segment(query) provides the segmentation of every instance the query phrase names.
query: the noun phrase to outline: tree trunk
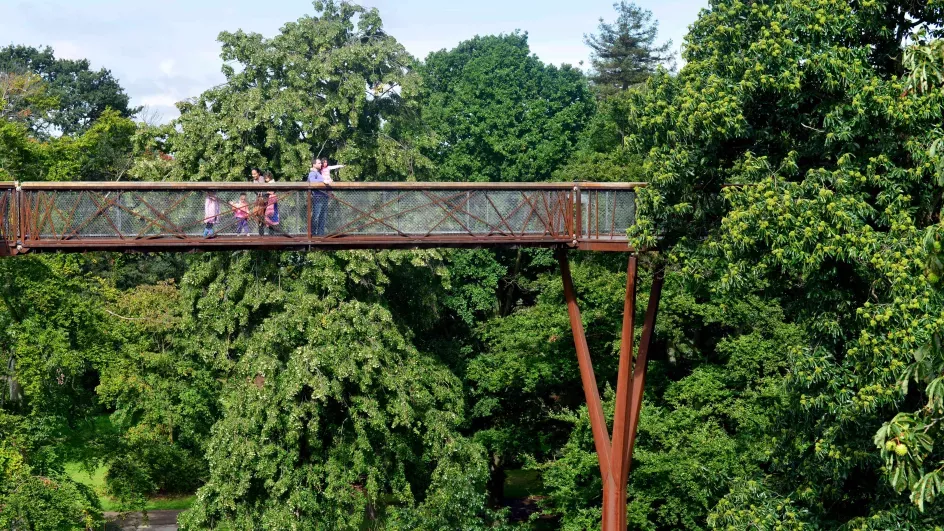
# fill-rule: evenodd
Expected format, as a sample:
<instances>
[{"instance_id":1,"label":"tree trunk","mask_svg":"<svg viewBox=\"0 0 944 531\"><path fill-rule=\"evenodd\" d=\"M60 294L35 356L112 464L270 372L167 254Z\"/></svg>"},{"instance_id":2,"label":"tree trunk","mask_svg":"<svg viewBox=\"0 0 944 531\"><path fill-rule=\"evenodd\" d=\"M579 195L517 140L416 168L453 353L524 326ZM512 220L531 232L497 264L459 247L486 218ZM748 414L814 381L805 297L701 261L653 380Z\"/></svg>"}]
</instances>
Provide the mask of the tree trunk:
<instances>
[{"instance_id":1,"label":"tree trunk","mask_svg":"<svg viewBox=\"0 0 944 531\"><path fill-rule=\"evenodd\" d=\"M500 507L504 500L504 486L506 478L506 471L504 467L504 462L499 454L495 453L491 456L489 467L490 475L487 487L489 495L489 502L492 507Z\"/></svg>"},{"instance_id":2,"label":"tree trunk","mask_svg":"<svg viewBox=\"0 0 944 531\"><path fill-rule=\"evenodd\" d=\"M517 282L517 278L520 273L524 257L523 252L520 248L518 248L514 268L504 282L505 286L505 291L500 298L500 316L503 317L509 316L514 307Z\"/></svg>"}]
</instances>

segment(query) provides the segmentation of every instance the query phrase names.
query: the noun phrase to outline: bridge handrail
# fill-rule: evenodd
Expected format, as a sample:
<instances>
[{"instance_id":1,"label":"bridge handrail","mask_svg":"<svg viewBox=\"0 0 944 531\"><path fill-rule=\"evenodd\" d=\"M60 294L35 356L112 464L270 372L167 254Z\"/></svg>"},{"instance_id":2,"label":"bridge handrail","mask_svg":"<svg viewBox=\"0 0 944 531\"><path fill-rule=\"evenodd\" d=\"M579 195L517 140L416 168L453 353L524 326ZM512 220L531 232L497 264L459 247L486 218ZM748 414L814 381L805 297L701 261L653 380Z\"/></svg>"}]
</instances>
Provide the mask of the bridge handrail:
<instances>
[{"instance_id":1,"label":"bridge handrail","mask_svg":"<svg viewBox=\"0 0 944 531\"><path fill-rule=\"evenodd\" d=\"M0 188L19 186L24 190L198 190L313 189L329 188L334 189L391 190L567 190L575 187L586 190L632 190L647 186L647 183L616 183L575 181L571 182L446 182L435 181L425 182L416 181L404 182L358 181L333 182L329 184L302 182L284 182L262 183L222 181L198 181L192 182L170 181L118 181L33 181L35 182L0 183Z\"/></svg>"}]
</instances>

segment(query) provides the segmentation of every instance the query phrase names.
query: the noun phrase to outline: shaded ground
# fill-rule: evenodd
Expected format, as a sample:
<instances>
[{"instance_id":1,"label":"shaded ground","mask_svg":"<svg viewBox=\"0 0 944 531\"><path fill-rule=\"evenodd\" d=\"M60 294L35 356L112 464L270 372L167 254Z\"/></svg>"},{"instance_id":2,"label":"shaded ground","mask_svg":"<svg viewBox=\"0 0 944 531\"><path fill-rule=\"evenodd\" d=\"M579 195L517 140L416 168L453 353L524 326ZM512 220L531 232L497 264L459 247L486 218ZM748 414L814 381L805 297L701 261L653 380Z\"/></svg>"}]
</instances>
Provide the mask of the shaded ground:
<instances>
[{"instance_id":1,"label":"shaded ground","mask_svg":"<svg viewBox=\"0 0 944 531\"><path fill-rule=\"evenodd\" d=\"M135 531L139 530L158 531L177 531L177 515L183 511L175 510L158 510L154 511L148 511L148 524L145 528L140 513L134 514L126 514L124 518L120 518L120 513L105 512L105 516L107 523L105 527L106 531Z\"/></svg>"},{"instance_id":2,"label":"shaded ground","mask_svg":"<svg viewBox=\"0 0 944 531\"><path fill-rule=\"evenodd\" d=\"M529 470L509 470L506 476L504 505L509 508L511 522L527 522L531 515L540 511L540 503L543 498L543 485L538 472ZM193 502L193 496L177 501L184 506L170 510L148 510L149 522L145 528L140 514L125 514L123 518L119 518L121 513L105 512L107 522L106 531L135 531L139 530L156 531L177 531L177 516ZM533 523L531 528L537 530L557 529L558 521L556 516L544 515Z\"/></svg>"}]
</instances>

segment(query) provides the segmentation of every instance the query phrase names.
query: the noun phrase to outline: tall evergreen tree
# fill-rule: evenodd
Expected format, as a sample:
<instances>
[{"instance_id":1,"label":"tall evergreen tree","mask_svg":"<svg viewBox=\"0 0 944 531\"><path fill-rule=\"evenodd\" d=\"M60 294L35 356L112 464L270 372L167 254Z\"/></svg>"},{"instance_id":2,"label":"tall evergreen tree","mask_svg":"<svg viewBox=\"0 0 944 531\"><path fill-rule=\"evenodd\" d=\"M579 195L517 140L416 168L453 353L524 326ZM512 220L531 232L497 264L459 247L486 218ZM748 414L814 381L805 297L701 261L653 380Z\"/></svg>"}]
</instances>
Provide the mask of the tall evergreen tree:
<instances>
[{"instance_id":1,"label":"tall evergreen tree","mask_svg":"<svg viewBox=\"0 0 944 531\"><path fill-rule=\"evenodd\" d=\"M671 40L656 46L658 22L653 20L651 12L638 6L631 2L622 1L613 5L618 15L616 23L607 23L601 17L598 34L585 35L585 43L592 49L591 63L595 72L590 79L605 93L609 93L626 89L633 85L644 82L657 68L660 64L671 59L670 48Z\"/></svg>"}]
</instances>

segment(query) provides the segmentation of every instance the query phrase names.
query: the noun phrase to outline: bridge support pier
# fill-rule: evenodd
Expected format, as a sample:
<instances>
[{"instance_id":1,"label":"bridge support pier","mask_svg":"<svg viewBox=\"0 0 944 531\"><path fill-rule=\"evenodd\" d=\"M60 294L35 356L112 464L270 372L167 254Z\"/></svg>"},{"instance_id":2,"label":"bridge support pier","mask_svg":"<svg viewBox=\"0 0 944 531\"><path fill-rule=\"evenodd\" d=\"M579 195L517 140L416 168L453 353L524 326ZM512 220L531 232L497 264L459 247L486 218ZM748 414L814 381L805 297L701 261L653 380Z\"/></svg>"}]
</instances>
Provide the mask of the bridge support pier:
<instances>
[{"instance_id":1,"label":"bridge support pier","mask_svg":"<svg viewBox=\"0 0 944 531\"><path fill-rule=\"evenodd\" d=\"M654 331L663 281L663 272L657 271L653 279L638 352L633 365L633 337L636 300L637 258L635 254L630 256L627 271L627 279L612 437L610 437L592 364L571 275L566 249L559 249L557 255L561 270L564 291L580 369L603 486L602 531L621 531L627 529L627 487L643 394L647 361Z\"/></svg>"}]
</instances>

